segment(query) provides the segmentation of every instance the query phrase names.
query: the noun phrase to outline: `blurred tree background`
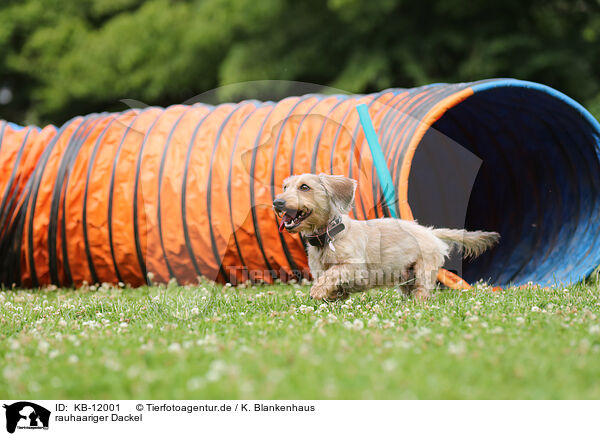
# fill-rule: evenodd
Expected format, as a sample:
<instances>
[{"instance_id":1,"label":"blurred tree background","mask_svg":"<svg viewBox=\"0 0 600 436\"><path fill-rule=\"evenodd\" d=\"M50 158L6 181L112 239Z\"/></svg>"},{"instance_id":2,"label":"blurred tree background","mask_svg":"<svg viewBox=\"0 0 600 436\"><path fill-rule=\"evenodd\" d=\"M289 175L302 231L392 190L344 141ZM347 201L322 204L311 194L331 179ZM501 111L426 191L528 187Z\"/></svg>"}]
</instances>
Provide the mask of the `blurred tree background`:
<instances>
[{"instance_id":1,"label":"blurred tree background","mask_svg":"<svg viewBox=\"0 0 600 436\"><path fill-rule=\"evenodd\" d=\"M436 82L469 81L492 77L512 77L544 83L570 95L600 117L600 0L434 0L418 2L407 0L2 0L0 7L0 118L23 124L60 124L78 114L128 108L119 100L127 98L163 106L184 101L198 94L222 85L251 80L278 79L301 81L333 86L350 92L369 92L391 87L410 87Z\"/></svg>"}]
</instances>

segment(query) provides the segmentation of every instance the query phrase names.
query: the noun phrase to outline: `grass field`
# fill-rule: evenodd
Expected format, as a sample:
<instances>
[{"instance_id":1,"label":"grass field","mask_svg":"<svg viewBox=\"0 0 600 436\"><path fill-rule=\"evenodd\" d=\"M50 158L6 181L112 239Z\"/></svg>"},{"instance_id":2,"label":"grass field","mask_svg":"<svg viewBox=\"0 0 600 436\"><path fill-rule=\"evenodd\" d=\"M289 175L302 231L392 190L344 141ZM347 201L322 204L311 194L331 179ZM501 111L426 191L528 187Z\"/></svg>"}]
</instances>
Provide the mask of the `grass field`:
<instances>
[{"instance_id":1,"label":"grass field","mask_svg":"<svg viewBox=\"0 0 600 436\"><path fill-rule=\"evenodd\" d=\"M349 301L324 304L309 299L307 285L254 286L242 289L210 284L188 287L172 285L143 288L85 287L78 290L53 289L0 291L0 398L122 399L141 398L376 399L508 399L600 398L600 294L597 282L542 290L534 287L493 292L484 287L468 291L441 290L425 304L406 299L390 289L354 295Z\"/></svg>"}]
</instances>

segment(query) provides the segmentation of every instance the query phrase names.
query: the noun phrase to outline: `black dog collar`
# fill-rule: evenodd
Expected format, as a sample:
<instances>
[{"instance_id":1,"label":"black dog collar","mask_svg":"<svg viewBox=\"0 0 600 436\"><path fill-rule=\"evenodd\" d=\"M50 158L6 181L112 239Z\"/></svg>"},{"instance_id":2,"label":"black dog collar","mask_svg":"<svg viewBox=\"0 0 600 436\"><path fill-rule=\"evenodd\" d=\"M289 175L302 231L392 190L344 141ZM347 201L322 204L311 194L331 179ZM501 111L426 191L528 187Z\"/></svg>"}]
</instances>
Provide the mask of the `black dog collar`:
<instances>
[{"instance_id":1,"label":"black dog collar","mask_svg":"<svg viewBox=\"0 0 600 436\"><path fill-rule=\"evenodd\" d=\"M329 223L326 229L322 232L309 235L306 235L305 238L308 243L313 246L321 248L328 244L332 241L334 236L335 236L345 229L345 226L342 222L341 216L337 216L332 220Z\"/></svg>"}]
</instances>

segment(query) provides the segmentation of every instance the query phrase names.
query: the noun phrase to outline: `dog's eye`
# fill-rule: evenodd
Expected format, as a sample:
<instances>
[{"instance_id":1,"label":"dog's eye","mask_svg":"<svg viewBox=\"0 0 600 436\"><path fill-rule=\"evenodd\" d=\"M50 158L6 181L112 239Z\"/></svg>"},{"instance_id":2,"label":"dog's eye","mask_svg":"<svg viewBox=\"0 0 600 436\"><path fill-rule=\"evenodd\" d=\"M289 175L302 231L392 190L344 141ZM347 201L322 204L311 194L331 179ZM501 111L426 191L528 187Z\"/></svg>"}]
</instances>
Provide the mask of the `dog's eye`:
<instances>
[{"instance_id":1,"label":"dog's eye","mask_svg":"<svg viewBox=\"0 0 600 436\"><path fill-rule=\"evenodd\" d=\"M288 186L283 186L283 191L286 191L287 187Z\"/></svg>"},{"instance_id":2,"label":"dog's eye","mask_svg":"<svg viewBox=\"0 0 600 436\"><path fill-rule=\"evenodd\" d=\"M299 187L299 190L304 191L309 191L310 189L309 185L303 184Z\"/></svg>"}]
</instances>

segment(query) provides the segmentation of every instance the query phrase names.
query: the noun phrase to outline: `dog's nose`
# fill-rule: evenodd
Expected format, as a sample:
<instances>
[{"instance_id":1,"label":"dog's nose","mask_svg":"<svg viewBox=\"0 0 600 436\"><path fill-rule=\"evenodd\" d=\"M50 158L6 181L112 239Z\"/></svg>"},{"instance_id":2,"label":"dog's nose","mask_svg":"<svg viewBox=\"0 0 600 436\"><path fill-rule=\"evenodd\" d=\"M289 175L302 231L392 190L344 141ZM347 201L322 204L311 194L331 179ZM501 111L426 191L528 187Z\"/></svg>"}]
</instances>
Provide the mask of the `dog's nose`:
<instances>
[{"instance_id":1,"label":"dog's nose","mask_svg":"<svg viewBox=\"0 0 600 436\"><path fill-rule=\"evenodd\" d=\"M285 200L277 198L273 202L273 206L277 209L283 209L285 205Z\"/></svg>"}]
</instances>

